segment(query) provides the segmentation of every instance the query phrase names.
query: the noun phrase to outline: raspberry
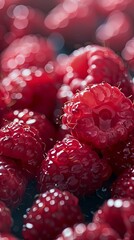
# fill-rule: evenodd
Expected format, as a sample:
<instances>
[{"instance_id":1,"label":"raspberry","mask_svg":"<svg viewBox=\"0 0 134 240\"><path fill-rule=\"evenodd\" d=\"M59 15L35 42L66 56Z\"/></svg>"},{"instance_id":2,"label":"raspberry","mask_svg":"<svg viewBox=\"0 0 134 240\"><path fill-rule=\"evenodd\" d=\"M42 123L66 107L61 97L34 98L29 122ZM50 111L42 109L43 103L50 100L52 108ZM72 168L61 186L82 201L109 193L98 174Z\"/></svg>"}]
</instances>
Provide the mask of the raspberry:
<instances>
[{"instance_id":1,"label":"raspberry","mask_svg":"<svg viewBox=\"0 0 134 240\"><path fill-rule=\"evenodd\" d=\"M35 68L33 69L25 69L19 70L17 69L11 72L8 76L3 79L2 80L2 84L9 93L9 96L11 96L12 102L12 108L15 109L21 109L28 108L33 111L45 114L48 118L53 115L53 113L55 106L56 96L57 90L55 84L55 80L54 76L42 70Z\"/></svg>"},{"instance_id":2,"label":"raspberry","mask_svg":"<svg viewBox=\"0 0 134 240\"><path fill-rule=\"evenodd\" d=\"M38 131L34 128L33 127L26 124L20 122L16 123L17 122L11 122L5 126L0 129L0 151L1 155L3 155L7 157L13 158L16 162L24 171L29 176L34 177L38 167L43 159L43 147L41 139L39 138Z\"/></svg>"},{"instance_id":3,"label":"raspberry","mask_svg":"<svg viewBox=\"0 0 134 240\"><path fill-rule=\"evenodd\" d=\"M131 20L128 15L120 11L113 11L108 17L104 23L97 28L96 33L96 37L99 43L104 44L105 42L106 46L107 46L115 50L116 51L121 51L124 47L127 41L132 37L133 33L133 29L132 25ZM110 28L110 32L109 30Z\"/></svg>"},{"instance_id":4,"label":"raspberry","mask_svg":"<svg viewBox=\"0 0 134 240\"><path fill-rule=\"evenodd\" d=\"M105 152L104 155L107 160L111 166L114 172L118 175L122 172L125 170L123 169L129 168L133 166L134 166L134 135L132 134L130 135L129 135L126 141L120 141L110 149Z\"/></svg>"},{"instance_id":5,"label":"raspberry","mask_svg":"<svg viewBox=\"0 0 134 240\"><path fill-rule=\"evenodd\" d=\"M8 123L13 121L18 122L20 121L24 123L37 129L42 140L46 147L46 151L51 148L54 144L53 145L54 140L56 137L56 131L54 127L51 123L45 116L45 115L34 112L27 109L22 109L24 110L17 110L11 111L3 115L2 126L6 125Z\"/></svg>"},{"instance_id":6,"label":"raspberry","mask_svg":"<svg viewBox=\"0 0 134 240\"><path fill-rule=\"evenodd\" d=\"M76 225L72 228L66 228L62 233L56 240L90 240L88 239L96 240L100 240L104 239L111 240L119 240L119 237L117 233L106 224L91 223L86 226L86 225L82 223L77 225Z\"/></svg>"},{"instance_id":7,"label":"raspberry","mask_svg":"<svg viewBox=\"0 0 134 240\"><path fill-rule=\"evenodd\" d=\"M30 240L37 239L40 235L40 240L46 239L45 240L55 239L57 235L61 233L61 232L64 228L73 226L76 223L80 223L83 219L83 217L79 208L78 203L78 199L68 192L61 192L60 190L56 189L51 189L51 190L45 193L40 195L31 208L24 217L23 235L24 239Z\"/></svg>"},{"instance_id":8,"label":"raspberry","mask_svg":"<svg viewBox=\"0 0 134 240\"><path fill-rule=\"evenodd\" d=\"M17 240L17 238L10 234L0 233L0 240Z\"/></svg>"},{"instance_id":9,"label":"raspberry","mask_svg":"<svg viewBox=\"0 0 134 240\"><path fill-rule=\"evenodd\" d=\"M125 237L129 234L134 236L133 234L134 232L133 228L134 224L133 225L134 210L134 201L132 201L124 199L124 200L119 199L113 200L115 199L109 199L108 201L104 203L102 207L95 213L93 220L95 223L106 224L111 225L109 226L113 229L120 235L121 239L126 239Z\"/></svg>"},{"instance_id":10,"label":"raspberry","mask_svg":"<svg viewBox=\"0 0 134 240\"><path fill-rule=\"evenodd\" d=\"M82 91L76 94L64 107L64 114L62 119L62 123L66 125L71 131L74 136L81 141L83 141L93 145L95 147L101 149L105 149L117 143L120 139L125 140L134 128L134 109L131 101L127 98L124 95L118 88L110 86L108 83L103 83L101 84L93 85L89 88Z\"/></svg>"},{"instance_id":11,"label":"raspberry","mask_svg":"<svg viewBox=\"0 0 134 240\"><path fill-rule=\"evenodd\" d=\"M57 187L62 190L66 190L71 192L78 196L92 193L97 189L102 186L103 182L109 178L111 174L111 170L109 166L105 160L99 158L96 152L92 150L88 145L82 144L77 140L71 136L69 136L58 142L48 153L46 159L42 163L39 179L38 179L40 191L43 192L53 187Z\"/></svg>"},{"instance_id":12,"label":"raspberry","mask_svg":"<svg viewBox=\"0 0 134 240\"><path fill-rule=\"evenodd\" d=\"M3 204L5 203L0 201L0 230L1 234L2 232L6 232L4 233L10 232L12 225L13 221L11 216L11 212L10 212L9 208L7 208L5 204Z\"/></svg>"},{"instance_id":13,"label":"raspberry","mask_svg":"<svg viewBox=\"0 0 134 240\"><path fill-rule=\"evenodd\" d=\"M6 49L2 54L1 61L1 67L3 72L6 73L10 72L15 69L17 68L21 69L22 68L26 68L32 66L40 67L44 67L48 61L54 59L55 55L55 51L53 46L50 41L49 41L42 37L39 37L35 35L28 35L21 38L14 40Z\"/></svg>"},{"instance_id":14,"label":"raspberry","mask_svg":"<svg viewBox=\"0 0 134 240\"><path fill-rule=\"evenodd\" d=\"M14 208L18 206L22 200L26 188L27 182L27 181L23 173L13 160L13 159L2 156L0 156L0 196L0 200L4 202L8 207ZM6 227L8 227L7 225Z\"/></svg>"},{"instance_id":15,"label":"raspberry","mask_svg":"<svg viewBox=\"0 0 134 240\"><path fill-rule=\"evenodd\" d=\"M127 169L121 174L119 176L115 182L113 184L111 188L111 194L113 198L127 198L134 199L134 180L133 182L134 174L134 167Z\"/></svg>"},{"instance_id":16,"label":"raspberry","mask_svg":"<svg viewBox=\"0 0 134 240\"><path fill-rule=\"evenodd\" d=\"M95 45L87 46L74 51L70 57L70 61L67 67L66 66L67 72L63 80L63 84L62 89L59 90L59 98L63 99L68 100L72 97L74 93L78 92L78 90L82 90L86 87L92 84L96 84L106 82L114 86L119 87L124 94L129 97L133 100L132 81L121 58L117 55L110 49L108 48Z\"/></svg>"}]
</instances>

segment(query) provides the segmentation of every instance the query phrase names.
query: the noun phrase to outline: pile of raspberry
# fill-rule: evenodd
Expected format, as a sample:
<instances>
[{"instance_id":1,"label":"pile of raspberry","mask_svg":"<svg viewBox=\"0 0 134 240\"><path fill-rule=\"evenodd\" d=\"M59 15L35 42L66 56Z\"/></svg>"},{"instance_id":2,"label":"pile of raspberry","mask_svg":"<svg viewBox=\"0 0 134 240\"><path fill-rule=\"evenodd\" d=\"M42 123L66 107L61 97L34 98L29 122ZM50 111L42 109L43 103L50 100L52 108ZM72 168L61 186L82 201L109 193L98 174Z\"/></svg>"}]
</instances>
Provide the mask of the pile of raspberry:
<instances>
[{"instance_id":1,"label":"pile of raspberry","mask_svg":"<svg viewBox=\"0 0 134 240\"><path fill-rule=\"evenodd\" d=\"M124 62L123 58L110 48L98 45L94 39L92 44L86 43L94 31L96 22L103 22L106 17L113 19L112 14L126 23L126 14L132 19L133 1L115 1L69 0L54 0L48 4L43 4L41 0L38 3L26 0L0 1L0 43L3 38L0 48L0 55L1 61L0 70L0 240L134 240L134 90L133 69ZM122 38L111 38L110 43L116 44L109 46L121 53L124 44L121 40L125 40L125 35L129 39L131 31L123 32ZM84 27L89 19L94 19L88 34ZM108 27L100 25L96 35L105 37L103 29ZM77 44L76 37L81 45L74 50L73 43ZM65 41L66 52L62 53L63 37ZM126 28L121 25L120 32ZM101 13L98 21L97 13ZM95 11L88 11L89 7Z\"/></svg>"}]
</instances>

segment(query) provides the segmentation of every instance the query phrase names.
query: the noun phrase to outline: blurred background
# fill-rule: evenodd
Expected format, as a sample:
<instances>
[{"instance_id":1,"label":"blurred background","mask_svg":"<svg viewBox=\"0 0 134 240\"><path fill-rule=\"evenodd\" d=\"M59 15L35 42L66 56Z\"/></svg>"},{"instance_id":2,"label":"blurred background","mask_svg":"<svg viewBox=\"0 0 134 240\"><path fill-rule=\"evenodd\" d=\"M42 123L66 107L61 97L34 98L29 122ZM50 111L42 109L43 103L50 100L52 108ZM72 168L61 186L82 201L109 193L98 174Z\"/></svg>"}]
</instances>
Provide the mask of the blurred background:
<instances>
[{"instance_id":1,"label":"blurred background","mask_svg":"<svg viewBox=\"0 0 134 240\"><path fill-rule=\"evenodd\" d=\"M4 51L10 44L18 38L21 38L26 35L33 34L39 35L48 39L53 43L57 52L62 52L69 53L80 46L90 44L88 43L99 44L112 48L114 50L124 58L131 69L134 69L134 30L133 26L134 22L134 0L83 0L40 0L36 1L30 0L0 0L0 52Z\"/></svg>"}]
</instances>

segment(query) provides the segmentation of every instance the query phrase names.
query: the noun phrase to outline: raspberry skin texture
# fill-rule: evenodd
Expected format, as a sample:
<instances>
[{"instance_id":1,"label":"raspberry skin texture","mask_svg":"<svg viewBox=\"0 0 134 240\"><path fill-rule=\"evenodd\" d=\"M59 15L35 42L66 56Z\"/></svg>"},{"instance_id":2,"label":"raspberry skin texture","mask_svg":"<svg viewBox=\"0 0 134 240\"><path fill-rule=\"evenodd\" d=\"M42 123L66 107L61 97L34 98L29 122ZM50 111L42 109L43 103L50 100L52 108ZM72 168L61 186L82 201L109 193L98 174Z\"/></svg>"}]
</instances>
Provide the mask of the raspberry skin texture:
<instances>
[{"instance_id":1,"label":"raspberry skin texture","mask_svg":"<svg viewBox=\"0 0 134 240\"><path fill-rule=\"evenodd\" d=\"M134 127L134 110L132 102L127 98L124 95L117 87L112 86L107 83L103 83L99 84L93 85L91 87L79 92L79 93L75 94L73 98L64 105L64 113L62 119L62 123L66 125L71 131L71 132L78 140L86 142L93 145L95 147L101 149L105 149L117 143L120 139L124 140L127 139L128 135L133 131Z\"/></svg>"},{"instance_id":2,"label":"raspberry skin texture","mask_svg":"<svg viewBox=\"0 0 134 240\"><path fill-rule=\"evenodd\" d=\"M134 166L132 167L127 169L122 172L117 179L113 184L111 188L111 196L114 198L121 198L134 199L134 180L133 182L134 174Z\"/></svg>"},{"instance_id":3,"label":"raspberry skin texture","mask_svg":"<svg viewBox=\"0 0 134 240\"><path fill-rule=\"evenodd\" d=\"M31 178L35 177L37 169L40 165L44 157L43 155L44 153L44 146L37 130L33 127L23 123L19 122L11 122L5 126L0 129L0 154L6 157L9 157L15 160L16 163L20 166L27 176L27 177Z\"/></svg>"},{"instance_id":4,"label":"raspberry skin texture","mask_svg":"<svg viewBox=\"0 0 134 240\"><path fill-rule=\"evenodd\" d=\"M86 87L92 84L96 84L106 82L113 86L119 87L124 94L129 97L133 100L134 96L132 89L132 80L130 76L124 63L120 57L109 48L103 47L96 45L89 45L74 51L70 56L70 60L67 65L66 68L67 73L65 75L63 80L63 84L61 88L58 93L58 96L61 101L69 100L77 91L81 91Z\"/></svg>"},{"instance_id":5,"label":"raspberry skin texture","mask_svg":"<svg viewBox=\"0 0 134 240\"><path fill-rule=\"evenodd\" d=\"M102 186L103 182L110 178L111 173L111 169L107 163L104 159L100 159L97 153L91 149L88 145L82 144L76 139L71 136L66 136L63 140L58 142L47 154L47 157L43 161L41 166L40 173L38 179L38 186L41 193L53 187L57 187L61 190L66 190L73 193L77 196L89 195Z\"/></svg>"},{"instance_id":6,"label":"raspberry skin texture","mask_svg":"<svg viewBox=\"0 0 134 240\"><path fill-rule=\"evenodd\" d=\"M49 61L53 59L55 59L55 52L54 47L49 41L42 37L39 37L35 35L27 35L25 36L17 39L12 42L5 50L2 54L1 59L1 69L3 73L10 73L12 70L17 69L26 68L32 66L40 67L44 67L47 63Z\"/></svg>"},{"instance_id":7,"label":"raspberry skin texture","mask_svg":"<svg viewBox=\"0 0 134 240\"><path fill-rule=\"evenodd\" d=\"M120 141L110 149L104 152L103 154L106 159L111 166L113 170L113 171L116 175L120 175L125 169L130 168L134 166L134 133L132 132L128 137L126 141Z\"/></svg>"},{"instance_id":8,"label":"raspberry skin texture","mask_svg":"<svg viewBox=\"0 0 134 240\"><path fill-rule=\"evenodd\" d=\"M39 131L39 134L44 144L45 144L46 150L47 151L52 147L53 147L55 139L56 139L56 131L53 125L45 116L45 115L35 112L32 111L28 109L24 109L22 110L16 110L10 111L6 113L3 115L2 126L3 126L10 122L15 121L13 122L18 122L20 121L26 124L35 128Z\"/></svg>"},{"instance_id":9,"label":"raspberry skin texture","mask_svg":"<svg viewBox=\"0 0 134 240\"><path fill-rule=\"evenodd\" d=\"M134 224L132 218L133 220L134 214L134 202L133 200L123 199L125 200L121 199L117 198L119 199L110 199L104 203L100 209L95 213L93 220L93 222L103 224L107 224L118 233L122 240L123 239L127 239L126 236L130 235L134 237L134 231L133 226Z\"/></svg>"},{"instance_id":10,"label":"raspberry skin texture","mask_svg":"<svg viewBox=\"0 0 134 240\"><path fill-rule=\"evenodd\" d=\"M14 70L10 73L6 77L2 79L2 86L6 89L10 96L12 101L12 109L22 109L27 108L33 111L41 113L46 115L47 118L51 118L53 114L55 108L56 102L56 96L57 92L56 85L56 81L55 74L53 73L49 73L41 69L39 69L35 67L36 68L20 69L22 70L16 69Z\"/></svg>"},{"instance_id":11,"label":"raspberry skin texture","mask_svg":"<svg viewBox=\"0 0 134 240\"><path fill-rule=\"evenodd\" d=\"M46 239L47 240L54 239L58 236L57 235L61 233L64 228L73 226L76 223L83 221L83 216L78 205L78 199L70 193L66 191L63 192L57 189L51 189L51 190L45 193L39 195L37 200L34 203L30 210L26 211L28 212L24 216L23 234L24 240L34 240L38 239L38 236L40 236L40 240Z\"/></svg>"},{"instance_id":12,"label":"raspberry skin texture","mask_svg":"<svg viewBox=\"0 0 134 240\"><path fill-rule=\"evenodd\" d=\"M68 228L64 229L62 233L56 240L90 240L88 239L96 240L100 240L104 239L111 240L122 240L118 237L120 236L108 225L107 224L91 223L87 225L86 225L82 223L76 225L72 228Z\"/></svg>"},{"instance_id":13,"label":"raspberry skin texture","mask_svg":"<svg viewBox=\"0 0 134 240\"><path fill-rule=\"evenodd\" d=\"M18 207L22 200L27 184L27 180L22 171L13 160L13 159L2 156L0 156L0 190L1 188L0 195L0 201L3 201L7 206L11 208L15 208Z\"/></svg>"},{"instance_id":14,"label":"raspberry skin texture","mask_svg":"<svg viewBox=\"0 0 134 240\"><path fill-rule=\"evenodd\" d=\"M11 231L11 229L13 222L11 215L10 209L6 206L4 202L0 201L0 232L3 233L7 233Z\"/></svg>"}]
</instances>

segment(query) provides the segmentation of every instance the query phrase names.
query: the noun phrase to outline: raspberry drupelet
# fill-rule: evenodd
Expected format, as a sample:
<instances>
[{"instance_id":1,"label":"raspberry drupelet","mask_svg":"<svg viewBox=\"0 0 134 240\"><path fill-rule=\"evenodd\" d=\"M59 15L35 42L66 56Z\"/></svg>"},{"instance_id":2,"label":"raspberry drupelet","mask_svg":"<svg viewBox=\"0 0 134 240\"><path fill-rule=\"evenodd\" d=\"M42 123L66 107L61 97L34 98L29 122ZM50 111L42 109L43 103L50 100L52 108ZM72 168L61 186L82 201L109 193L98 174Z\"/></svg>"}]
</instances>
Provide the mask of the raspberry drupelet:
<instances>
[{"instance_id":1,"label":"raspberry drupelet","mask_svg":"<svg viewBox=\"0 0 134 240\"><path fill-rule=\"evenodd\" d=\"M58 236L57 235L61 233L64 228L73 226L76 223L82 222L83 220L83 216L79 207L78 203L78 199L70 193L66 191L63 192L57 189L51 189L51 190L45 193L39 195L36 201L34 202L32 207L27 211L26 215L24 215L23 236L25 240L37 240L39 236L39 240L47 240L54 239Z\"/></svg>"},{"instance_id":2,"label":"raspberry drupelet","mask_svg":"<svg viewBox=\"0 0 134 240\"><path fill-rule=\"evenodd\" d=\"M44 157L44 144L43 144L41 139L39 136L38 130L33 127L28 125L21 122L11 122L0 129L0 154L6 157L12 158L22 169L29 178L31 178L35 177L37 169L40 165Z\"/></svg>"},{"instance_id":3,"label":"raspberry drupelet","mask_svg":"<svg viewBox=\"0 0 134 240\"><path fill-rule=\"evenodd\" d=\"M14 121L14 122L18 122L20 121L26 124L35 128L39 131L39 134L44 144L45 144L46 150L47 151L52 147L53 147L56 137L56 132L55 128L52 123L48 120L44 114L39 114L41 113L34 112L28 109L25 109L21 110L13 110L6 113L3 116L2 122L2 126L4 126L8 123Z\"/></svg>"},{"instance_id":4,"label":"raspberry drupelet","mask_svg":"<svg viewBox=\"0 0 134 240\"><path fill-rule=\"evenodd\" d=\"M93 223L89 223L91 224L86 225L82 223L76 225L72 228L68 228L64 229L62 233L56 240L91 240L89 239L96 240L100 240L104 239L109 240L121 240L119 237L118 233L112 229L109 225L105 224Z\"/></svg>"},{"instance_id":5,"label":"raspberry drupelet","mask_svg":"<svg viewBox=\"0 0 134 240\"><path fill-rule=\"evenodd\" d=\"M122 141L121 140L115 145L111 147L113 148L109 149L108 149L103 153L108 162L111 166L113 170L116 175L120 175L125 169L130 168L134 166L134 133L132 132L130 133L127 139L128 140Z\"/></svg>"},{"instance_id":6,"label":"raspberry drupelet","mask_svg":"<svg viewBox=\"0 0 134 240\"><path fill-rule=\"evenodd\" d=\"M121 239L130 240L134 239L134 227L133 229L134 224L133 220L134 216L134 202L133 200L123 199L125 200L121 199L117 198L119 199L110 199L104 203L101 207L95 214L93 220L93 222L103 224L107 224L118 233Z\"/></svg>"},{"instance_id":7,"label":"raspberry drupelet","mask_svg":"<svg viewBox=\"0 0 134 240\"><path fill-rule=\"evenodd\" d=\"M83 142L85 142L97 148L102 149L110 148L113 145L117 143L122 139L122 141L126 140L131 132L133 131L134 127L134 108L132 102L116 87L114 87L107 83L102 83L100 84L95 84L88 88L75 94L73 98L64 105L64 113L62 119L62 123L66 125L70 129L72 134L78 139Z\"/></svg>"},{"instance_id":8,"label":"raspberry drupelet","mask_svg":"<svg viewBox=\"0 0 134 240\"><path fill-rule=\"evenodd\" d=\"M3 201L7 206L11 208L15 208L18 207L21 202L26 189L27 184L27 180L25 175L21 169L20 168L14 161L14 160L8 157L0 156L0 201Z\"/></svg>"},{"instance_id":9,"label":"raspberry drupelet","mask_svg":"<svg viewBox=\"0 0 134 240\"><path fill-rule=\"evenodd\" d=\"M111 188L111 196L114 198L121 198L134 199L134 179L133 181L134 177L134 165L133 167L126 169L121 173L112 185Z\"/></svg>"},{"instance_id":10,"label":"raspberry drupelet","mask_svg":"<svg viewBox=\"0 0 134 240\"><path fill-rule=\"evenodd\" d=\"M80 143L78 140L71 136L69 136L60 141L48 152L47 157L43 161L41 166L40 173L38 179L38 185L41 192L43 192L51 188L56 187L62 190L66 190L73 193L78 196L89 195L102 186L103 182L109 178L111 174L111 169L105 160L106 159L100 159L97 153L94 151L87 145Z\"/></svg>"},{"instance_id":11,"label":"raspberry drupelet","mask_svg":"<svg viewBox=\"0 0 134 240\"><path fill-rule=\"evenodd\" d=\"M46 115L47 119L53 116L54 108L55 110L56 100L56 96L57 90L56 83L57 79L55 77L54 73L49 73L46 71L42 69L36 68L37 67L23 69L19 70L20 69L16 69L11 72L4 78L3 78L1 82L3 87L4 87L9 94L10 97L12 101L12 109L21 109L28 108L33 111L41 113Z\"/></svg>"},{"instance_id":12,"label":"raspberry drupelet","mask_svg":"<svg viewBox=\"0 0 134 240\"><path fill-rule=\"evenodd\" d=\"M92 84L98 84L103 82L107 82L113 86L119 87L122 92L128 97L131 97L131 100L133 100L134 96L132 88L133 87L132 80L130 76L124 63L120 57L109 48L103 47L96 45L88 45L88 46L80 48L74 51L70 56L70 60L67 65L66 68L67 73L65 75L63 80L63 84L59 90L58 95L59 99L64 102L68 100L77 92Z\"/></svg>"}]
</instances>

